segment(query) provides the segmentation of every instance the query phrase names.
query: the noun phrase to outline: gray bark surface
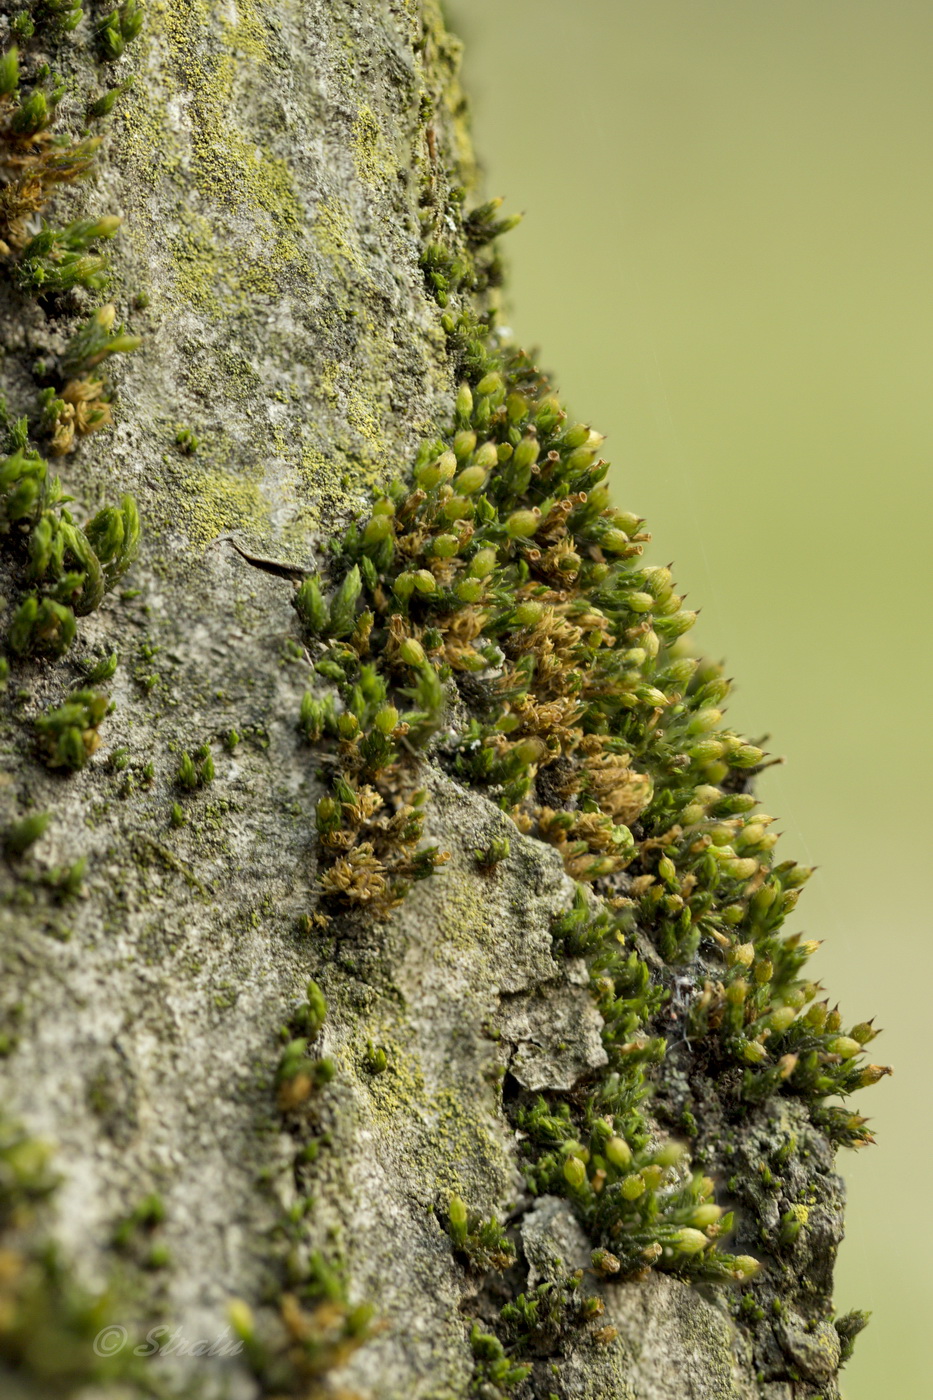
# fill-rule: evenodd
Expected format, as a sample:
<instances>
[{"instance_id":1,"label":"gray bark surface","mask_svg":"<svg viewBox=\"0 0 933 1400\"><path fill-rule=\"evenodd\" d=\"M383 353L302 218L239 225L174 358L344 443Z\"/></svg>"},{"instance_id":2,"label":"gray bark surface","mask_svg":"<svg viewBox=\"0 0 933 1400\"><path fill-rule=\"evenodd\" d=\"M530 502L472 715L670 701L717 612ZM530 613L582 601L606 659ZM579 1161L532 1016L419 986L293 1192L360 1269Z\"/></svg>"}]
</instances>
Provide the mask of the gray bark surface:
<instances>
[{"instance_id":1,"label":"gray bark surface","mask_svg":"<svg viewBox=\"0 0 933 1400\"><path fill-rule=\"evenodd\" d=\"M40 872L88 858L82 898L63 906L4 866L0 923L0 1018L13 1048L0 1063L0 1104L32 1134L53 1144L61 1184L50 1205L50 1230L84 1286L101 1289L113 1278L112 1231L149 1192L163 1197L168 1267L132 1275L123 1322L136 1342L158 1321L197 1339L223 1334L230 1299L244 1299L261 1319L288 1263L276 1226L302 1198L313 1200L298 1249L340 1260L352 1302L371 1301L382 1325L327 1383L379 1397L465 1397L472 1389L469 1325L484 1285L458 1263L438 1213L455 1190L479 1210L518 1220L531 1284L589 1262L588 1246L566 1203L527 1195L499 1089L506 1069L525 1088L568 1088L605 1058L583 963L554 961L549 922L573 895L556 852L516 832L495 805L426 767L432 797L426 833L452 856L386 923L307 932L300 920L314 906L316 760L295 729L310 666L297 641L290 579L253 565L232 547L304 569L365 503L367 485L404 467L418 441L449 413L455 387L437 311L420 270L419 203L452 168L471 174L452 42L431 0L153 1L144 34L110 72L136 81L115 111L96 176L59 196L58 217L88 210L126 215L114 252L113 300L145 345L115 366L115 424L60 464L79 516L128 490L136 497L146 533L130 599L112 593L63 661L17 665L3 724L3 821L46 810L54 819L28 857ZM584 1341L553 1359L553 1392L593 1400L747 1400L758 1393L748 1348L718 1292L659 1277L601 1287L619 1339L609 1347ZM34 759L29 723L81 676L77 662L115 650L121 654L99 752L82 772L63 778ZM314 976L331 1008L315 1052L332 1056L338 1073L309 1110L309 1136L325 1137L315 1160L295 1169L296 1140L277 1113L273 1080L286 1024ZM1 383L12 413L27 411L35 358L61 351L73 324L4 290ZM147 1362L172 1394L242 1400L269 1393L240 1357ZM212 742L216 780L183 798L175 781L181 754ZM491 874L478 873L472 851L510 830L513 857ZM0 1391L36 1400L44 1385L0 1366ZM87 90L92 61L79 46L70 61ZM386 1072L368 1071L368 1042L387 1050ZM194 454L176 445L179 428L197 434ZM219 741L234 727L244 738L231 753ZM187 824L170 826L173 802L183 801ZM137 1394L131 1383L81 1394ZM790 1400L790 1385L774 1385L766 1400ZM810 1379L832 1372L810 1357Z\"/></svg>"}]
</instances>

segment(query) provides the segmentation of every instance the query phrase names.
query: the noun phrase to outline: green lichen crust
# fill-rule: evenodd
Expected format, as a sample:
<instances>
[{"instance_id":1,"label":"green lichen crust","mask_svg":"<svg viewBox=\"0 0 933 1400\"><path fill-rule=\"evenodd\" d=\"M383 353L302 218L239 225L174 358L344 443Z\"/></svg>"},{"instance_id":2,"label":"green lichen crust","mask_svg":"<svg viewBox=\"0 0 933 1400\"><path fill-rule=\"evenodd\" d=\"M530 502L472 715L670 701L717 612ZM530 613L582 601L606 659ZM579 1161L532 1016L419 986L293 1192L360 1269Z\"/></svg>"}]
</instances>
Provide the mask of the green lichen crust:
<instances>
[{"instance_id":1,"label":"green lichen crust","mask_svg":"<svg viewBox=\"0 0 933 1400\"><path fill-rule=\"evenodd\" d=\"M455 54L432 2L207 5L175 0L89 11L44 2L32 37L7 5L2 38L66 74L55 127L80 143L88 115L103 125L94 182L55 189L56 225L126 215L108 249L36 246L26 271L108 256L110 286L80 281L37 299L33 273L3 286L1 375L12 431L25 415L33 443L64 448L69 509L102 566L119 558L112 501L133 496L144 526L134 570L75 621L67 655L15 654L4 699L0 887L0 1099L58 1154L59 1189L0 1243L30 1260L55 1235L69 1293L88 1309L109 1285L134 1342L156 1324L211 1340L229 1329L237 1354L165 1358L110 1387L85 1348L71 1380L95 1377L97 1394L255 1397L356 1392L387 1397L728 1397L829 1399L860 1319L832 1319L829 1271L842 1220L830 1138L864 1140L864 1123L822 1102L876 1072L858 1067L870 1026L843 1035L801 970L807 947L782 931L803 872L772 862L770 834L745 788L763 756L721 726L722 678L680 653L675 634L689 622L664 571L643 568L640 521L611 513L590 429L573 429L532 365L495 335L497 204L470 209L471 166ZM0 1388L31 1400L50 1391L30 1360L44 1333L28 1323L0 1355ZM90 393L100 336L145 337L138 354L109 359L107 397ZM26 555L2 553L18 598ZM39 1298L55 1301L54 1280L34 1271ZM90 1341L80 1308L71 1333Z\"/></svg>"}]
</instances>

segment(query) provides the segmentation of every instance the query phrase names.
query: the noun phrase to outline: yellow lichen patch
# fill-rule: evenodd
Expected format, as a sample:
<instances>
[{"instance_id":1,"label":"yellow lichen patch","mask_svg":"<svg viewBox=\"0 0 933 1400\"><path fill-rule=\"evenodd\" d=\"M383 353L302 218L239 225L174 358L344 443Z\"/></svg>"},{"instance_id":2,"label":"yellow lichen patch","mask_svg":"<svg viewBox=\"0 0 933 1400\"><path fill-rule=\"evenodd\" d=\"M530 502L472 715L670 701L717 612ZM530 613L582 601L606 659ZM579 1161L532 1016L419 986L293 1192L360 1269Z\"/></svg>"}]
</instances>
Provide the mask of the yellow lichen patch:
<instances>
[{"instance_id":1,"label":"yellow lichen patch","mask_svg":"<svg viewBox=\"0 0 933 1400\"><path fill-rule=\"evenodd\" d=\"M279 536L284 558L293 558L298 562L306 561L307 553L312 537L320 522L320 512L316 504L312 504L302 500L296 509L279 527ZM296 499L300 490L300 478L289 477L284 481L284 491L290 499Z\"/></svg>"},{"instance_id":2,"label":"yellow lichen patch","mask_svg":"<svg viewBox=\"0 0 933 1400\"><path fill-rule=\"evenodd\" d=\"M327 455L319 449L309 444L303 448L301 456L301 470L303 482L313 491L325 489L328 484L341 476L346 469L347 464L342 455L338 457Z\"/></svg>"},{"instance_id":3,"label":"yellow lichen patch","mask_svg":"<svg viewBox=\"0 0 933 1400\"><path fill-rule=\"evenodd\" d=\"M333 403L337 403L341 367L338 361L329 360L324 362L321 368L319 379L319 384L321 395Z\"/></svg>"},{"instance_id":4,"label":"yellow lichen patch","mask_svg":"<svg viewBox=\"0 0 933 1400\"><path fill-rule=\"evenodd\" d=\"M176 288L180 299L218 319L228 312L244 310L251 294L278 295L282 270L290 264L307 272L301 252L290 240L283 238L274 241L270 250L257 241L256 251L223 240L206 217L184 209L179 214L180 226L169 242Z\"/></svg>"},{"instance_id":5,"label":"yellow lichen patch","mask_svg":"<svg viewBox=\"0 0 933 1400\"><path fill-rule=\"evenodd\" d=\"M337 269L345 273L352 271L361 276L365 274L365 265L357 243L351 215L342 201L334 196L321 201L317 209L314 225L316 240L322 253L331 259Z\"/></svg>"},{"instance_id":6,"label":"yellow lichen patch","mask_svg":"<svg viewBox=\"0 0 933 1400\"><path fill-rule=\"evenodd\" d=\"M181 225L168 242L178 300L218 318L233 305L242 305L244 299L235 262L217 247L210 223L202 216L187 212Z\"/></svg>"},{"instance_id":7,"label":"yellow lichen patch","mask_svg":"<svg viewBox=\"0 0 933 1400\"><path fill-rule=\"evenodd\" d=\"M194 147L198 160L197 182L203 193L232 207L243 204L255 210L267 212L276 223L297 230L304 224L304 211L295 194L291 174L286 161L265 151L252 137L248 137L230 125L228 105L232 91L235 62L230 54L219 59L215 74L217 90L208 97L202 95L196 102L198 123L193 134Z\"/></svg>"},{"instance_id":8,"label":"yellow lichen patch","mask_svg":"<svg viewBox=\"0 0 933 1400\"><path fill-rule=\"evenodd\" d=\"M285 161L270 155L231 125L229 110L236 80L245 66L257 67L268 60L261 22L250 4L238 6L236 23L221 17L221 50L210 51L210 8L198 0L194 4L167 3L161 10L170 44L174 66L191 100L191 138L197 158L196 181L204 193L228 205L245 203L297 228L304 217Z\"/></svg>"},{"instance_id":9,"label":"yellow lichen patch","mask_svg":"<svg viewBox=\"0 0 933 1400\"><path fill-rule=\"evenodd\" d=\"M175 503L180 523L187 533L192 544L205 545L228 529L256 528L268 517L268 505L257 482L234 476L215 470L208 470L192 478Z\"/></svg>"},{"instance_id":10,"label":"yellow lichen patch","mask_svg":"<svg viewBox=\"0 0 933 1400\"><path fill-rule=\"evenodd\" d=\"M297 241L284 234L275 238L270 251L267 246L260 246L255 257L249 258L243 278L244 285L250 290L268 290L270 295L276 295L281 289L286 270L305 279L312 278L311 264ZM260 280L265 284L260 289Z\"/></svg>"},{"instance_id":11,"label":"yellow lichen patch","mask_svg":"<svg viewBox=\"0 0 933 1400\"><path fill-rule=\"evenodd\" d=\"M310 445L306 445L301 452L300 472L302 481L310 494L317 495L338 484L345 468L342 460L336 461Z\"/></svg>"},{"instance_id":12,"label":"yellow lichen patch","mask_svg":"<svg viewBox=\"0 0 933 1400\"><path fill-rule=\"evenodd\" d=\"M436 1117L428 1138L433 1149L435 1189L456 1190L464 1188L463 1167L465 1163L477 1164L490 1194L499 1197L506 1193L510 1184L502 1148L490 1131L480 1112L473 1111L467 1104L477 1102L476 1092L468 1099L463 1090L463 1085L459 1083L432 1094L431 1101Z\"/></svg>"},{"instance_id":13,"label":"yellow lichen patch","mask_svg":"<svg viewBox=\"0 0 933 1400\"><path fill-rule=\"evenodd\" d=\"M154 187L162 174L176 172L180 163L178 136L170 119L164 98L152 87L139 83L134 91L132 102L125 102L117 110L115 122L118 127L121 159L129 165L137 181ZM140 203L141 213L145 216L145 204ZM127 228L132 232L132 220Z\"/></svg>"},{"instance_id":14,"label":"yellow lichen patch","mask_svg":"<svg viewBox=\"0 0 933 1400\"><path fill-rule=\"evenodd\" d=\"M170 69L186 111L194 183L203 198L215 207L231 210L246 208L267 217L260 221L261 245L255 249L239 247L230 255L240 268L238 285L248 291L275 295L280 289L279 275L286 266L310 273L297 241L306 223L305 211L296 194L288 162L256 139L255 133L244 133L234 125L232 113L238 88L245 83L256 89L262 80L258 70L269 61L265 27L253 3L232 4L216 16L202 0L184 5L180 0L167 0L154 11L154 28L167 39L171 60Z\"/></svg>"},{"instance_id":15,"label":"yellow lichen patch","mask_svg":"<svg viewBox=\"0 0 933 1400\"><path fill-rule=\"evenodd\" d=\"M383 1028L372 1035L373 1041L386 1049L387 1065L385 1071L377 1075L365 1074L365 1081L369 1089L374 1115L388 1125L399 1119L409 1124L426 1121L429 1104L422 1067L417 1057L395 1037Z\"/></svg>"},{"instance_id":16,"label":"yellow lichen patch","mask_svg":"<svg viewBox=\"0 0 933 1400\"><path fill-rule=\"evenodd\" d=\"M384 425L385 409L377 389L367 381L345 374L344 367L338 361L330 360L322 364L318 382L321 396L343 412L343 419L355 439L354 454L370 471L360 478L372 480L380 476L387 462L390 442ZM379 345L373 340L367 359L369 365L378 367Z\"/></svg>"},{"instance_id":17,"label":"yellow lichen patch","mask_svg":"<svg viewBox=\"0 0 933 1400\"><path fill-rule=\"evenodd\" d=\"M305 508L295 524L298 529L298 520L304 521L307 527L315 525L323 512L327 518L334 518L335 511L344 517L352 504L352 492L356 489L371 488L377 475L373 470L365 468L347 453L341 445L336 444L327 455L316 446L308 444L302 448L299 469L305 500L314 502L313 506ZM326 505L326 513L320 508Z\"/></svg>"},{"instance_id":18,"label":"yellow lichen patch","mask_svg":"<svg viewBox=\"0 0 933 1400\"><path fill-rule=\"evenodd\" d=\"M253 396L264 391L262 380L252 365L244 357L233 352L218 348L213 348L209 359L189 362L185 368L185 384L191 391L209 399L216 395L218 381L223 380L225 398L241 404L248 403Z\"/></svg>"},{"instance_id":19,"label":"yellow lichen patch","mask_svg":"<svg viewBox=\"0 0 933 1400\"><path fill-rule=\"evenodd\" d=\"M270 431L270 437L275 456L283 461L292 465L297 465L298 457L297 444L281 425L274 425ZM275 397L274 393L271 397Z\"/></svg>"},{"instance_id":20,"label":"yellow lichen patch","mask_svg":"<svg viewBox=\"0 0 933 1400\"><path fill-rule=\"evenodd\" d=\"M363 440L374 465L384 465L389 449L389 440L382 425L382 407L374 397L368 397L359 387L355 386L348 389L346 405L347 419L351 427Z\"/></svg>"},{"instance_id":21,"label":"yellow lichen patch","mask_svg":"<svg viewBox=\"0 0 933 1400\"><path fill-rule=\"evenodd\" d=\"M350 14L342 12L344 7L333 5L324 7L322 15L329 27L325 41L328 53L332 56L334 65L333 76L341 91L345 91L358 80L358 65L359 59L356 40L350 26Z\"/></svg>"},{"instance_id":22,"label":"yellow lichen patch","mask_svg":"<svg viewBox=\"0 0 933 1400\"><path fill-rule=\"evenodd\" d=\"M457 878L451 873L446 884L443 906L440 913L439 926L441 935L435 943L434 956L439 963L460 962L459 953L472 949L482 942L484 933L489 928L489 910L481 898L475 882L461 876Z\"/></svg>"},{"instance_id":23,"label":"yellow lichen patch","mask_svg":"<svg viewBox=\"0 0 933 1400\"><path fill-rule=\"evenodd\" d=\"M371 186L377 186L393 177L397 168L376 117L368 106L363 106L360 110L354 123L351 144L357 174L362 182Z\"/></svg>"},{"instance_id":24,"label":"yellow lichen patch","mask_svg":"<svg viewBox=\"0 0 933 1400\"><path fill-rule=\"evenodd\" d=\"M269 62L269 52L266 40L266 31L261 18L252 0L231 0L228 13L221 13L221 21L224 30L226 44L230 49L246 55L258 63Z\"/></svg>"},{"instance_id":25,"label":"yellow lichen patch","mask_svg":"<svg viewBox=\"0 0 933 1400\"><path fill-rule=\"evenodd\" d=\"M428 1087L418 1055L402 1042L411 1038L411 1028L400 1024L392 1028L367 1026L371 1039L386 1051L387 1063L383 1073L362 1076L368 1088L372 1114L391 1136L405 1135L407 1156L417 1164L419 1185L430 1193L466 1189L464 1170L474 1163L493 1193L501 1196L510 1186L501 1146L490 1130L487 1116L477 1105L477 1094L465 1095L462 1083Z\"/></svg>"}]
</instances>

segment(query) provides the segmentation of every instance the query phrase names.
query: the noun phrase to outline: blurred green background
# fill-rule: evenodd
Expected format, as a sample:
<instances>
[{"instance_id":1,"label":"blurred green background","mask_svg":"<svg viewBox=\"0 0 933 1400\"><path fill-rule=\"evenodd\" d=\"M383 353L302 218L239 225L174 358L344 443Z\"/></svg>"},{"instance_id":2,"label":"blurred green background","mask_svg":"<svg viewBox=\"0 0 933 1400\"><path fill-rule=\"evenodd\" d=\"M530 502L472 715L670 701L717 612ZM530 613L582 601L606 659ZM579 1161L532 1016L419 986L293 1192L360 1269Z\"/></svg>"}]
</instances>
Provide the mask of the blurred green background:
<instances>
[{"instance_id":1,"label":"blurred green background","mask_svg":"<svg viewBox=\"0 0 933 1400\"><path fill-rule=\"evenodd\" d=\"M838 1267L836 1305L874 1310L843 1381L846 1400L927 1397L933 1249L930 989L933 973L928 890L931 755L929 622L933 513L933 82L933 6L923 0L456 0L448 13L466 43L465 75L487 187L527 218L508 238L508 319L521 343L538 348L574 412L607 433L618 504L648 516L654 563L675 562L675 575L702 616L692 636L738 679L728 718L788 761L761 781L765 809L781 818L784 854L821 866L797 911L809 937L826 939L816 969L851 1021L874 1015L886 1031L872 1058L896 1064L896 1077L864 1092L855 1106L872 1116L879 1146L840 1157L850 1194L848 1235Z\"/></svg>"}]
</instances>

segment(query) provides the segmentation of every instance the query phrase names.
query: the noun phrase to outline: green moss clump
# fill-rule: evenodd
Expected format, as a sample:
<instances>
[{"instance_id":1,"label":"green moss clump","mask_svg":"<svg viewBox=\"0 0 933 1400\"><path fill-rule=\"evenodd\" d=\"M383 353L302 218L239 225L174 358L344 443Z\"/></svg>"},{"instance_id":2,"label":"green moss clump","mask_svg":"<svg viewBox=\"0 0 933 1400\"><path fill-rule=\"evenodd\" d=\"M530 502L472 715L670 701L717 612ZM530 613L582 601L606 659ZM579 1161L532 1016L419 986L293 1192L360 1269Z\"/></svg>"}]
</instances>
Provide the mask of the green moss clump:
<instances>
[{"instance_id":1,"label":"green moss clump","mask_svg":"<svg viewBox=\"0 0 933 1400\"><path fill-rule=\"evenodd\" d=\"M454 1193L450 1199L447 1210L447 1231L453 1243L455 1251L474 1269L484 1273L494 1269L501 1271L509 1267L515 1262L515 1248L499 1221L494 1217L484 1218L476 1212L470 1211L462 1198Z\"/></svg>"},{"instance_id":2,"label":"green moss clump","mask_svg":"<svg viewBox=\"0 0 933 1400\"><path fill-rule=\"evenodd\" d=\"M109 697L101 692L90 689L82 689L72 693L67 702L39 717L35 722L41 755L48 766L55 769L74 771L81 769L99 745L99 725L111 707Z\"/></svg>"},{"instance_id":3,"label":"green moss clump","mask_svg":"<svg viewBox=\"0 0 933 1400\"><path fill-rule=\"evenodd\" d=\"M213 781L215 771L210 745L206 743L198 748L193 758L187 751L183 751L176 776L177 783L184 790L189 792L206 786Z\"/></svg>"},{"instance_id":4,"label":"green moss clump","mask_svg":"<svg viewBox=\"0 0 933 1400\"><path fill-rule=\"evenodd\" d=\"M143 5L138 0L124 0L98 25L97 38L102 59L106 61L114 61L122 57L127 45L137 38L142 28L144 17Z\"/></svg>"},{"instance_id":5,"label":"green moss clump","mask_svg":"<svg viewBox=\"0 0 933 1400\"><path fill-rule=\"evenodd\" d=\"M112 1320L112 1300L107 1294L93 1295L84 1289L50 1243L45 1240L40 1231L42 1206L54 1192L58 1181L50 1169L48 1149L0 1114L0 1359L0 1365L30 1376L46 1396L67 1396L84 1385L141 1377L139 1363L128 1349L118 1349L112 1356L100 1355L93 1344Z\"/></svg>"},{"instance_id":6,"label":"green moss clump","mask_svg":"<svg viewBox=\"0 0 933 1400\"><path fill-rule=\"evenodd\" d=\"M348 1302L345 1284L340 1272L327 1263L320 1253L313 1252L292 1289L283 1292L278 1299L278 1325L274 1341L262 1335L250 1307L238 1299L229 1307L229 1318L237 1336L243 1343L246 1360L267 1395L305 1397L324 1394L328 1373L344 1365L369 1335L372 1310L367 1304L353 1306ZM296 1239L300 1233L300 1222L292 1222L290 1233Z\"/></svg>"},{"instance_id":7,"label":"green moss clump","mask_svg":"<svg viewBox=\"0 0 933 1400\"><path fill-rule=\"evenodd\" d=\"M528 1364L515 1362L507 1352L505 1347L495 1334L484 1332L475 1321L472 1326L469 1340L474 1360L472 1394L480 1397L493 1396L500 1397L512 1395L531 1375L532 1367Z\"/></svg>"},{"instance_id":8,"label":"green moss clump","mask_svg":"<svg viewBox=\"0 0 933 1400\"><path fill-rule=\"evenodd\" d=\"M684 606L669 569L646 563L644 521L610 502L599 433L571 419L534 362L497 333L489 299L500 275L493 239L508 226L494 201L464 216L460 190L445 205L459 236L428 242L423 264L461 381L450 422L335 545L328 571L301 584L295 602L319 676L336 688L306 694L299 723L309 741L330 751L331 792L318 805L322 897L332 907L366 907L381 918L403 897L406 880L392 882L400 830L407 834L402 871L430 875L439 862L434 849L418 853L407 797L424 754L498 804L522 832L554 845L578 887L573 906L554 922L554 952L586 959L608 1061L605 1071L568 1094L513 1093L506 1108L521 1136L527 1182L534 1192L564 1195L619 1278L658 1268L689 1278L746 1284L759 1274L764 1253L784 1267L809 1226L799 1211L753 1256L729 1251L734 1215L715 1200L716 1184L685 1146L658 1131L677 1099L679 1123L702 1135L703 1102L690 1077L727 1084L717 1108L723 1128L762 1106L797 1099L830 1143L859 1146L871 1140L863 1117L831 1102L891 1072L862 1058L874 1031L869 1022L845 1030L805 967L816 946L784 928L812 871L776 856L772 818L757 810L753 780L769 761L760 747L729 727L722 712L730 687L720 668L690 656L685 639L697 616ZM678 1027L679 1059L671 1055L671 1025Z\"/></svg>"},{"instance_id":9,"label":"green moss clump","mask_svg":"<svg viewBox=\"0 0 933 1400\"><path fill-rule=\"evenodd\" d=\"M124 496L121 508L107 507L81 528L66 508L60 480L49 473L48 464L28 442L26 419L17 424L10 436L8 455L0 459L0 528L19 575L21 598L14 612L7 639L13 653L59 655L69 648L76 634L75 618L93 612L134 560L139 540L139 520L132 497Z\"/></svg>"},{"instance_id":10,"label":"green moss clump","mask_svg":"<svg viewBox=\"0 0 933 1400\"><path fill-rule=\"evenodd\" d=\"M20 857L43 835L51 819L51 814L47 812L30 814L8 827L3 839L4 853L9 857Z\"/></svg>"},{"instance_id":11,"label":"green moss clump","mask_svg":"<svg viewBox=\"0 0 933 1400\"><path fill-rule=\"evenodd\" d=\"M76 140L54 136L58 107L66 91L66 84L51 74L47 64L21 65L20 46L48 39L47 28L71 31L81 17L80 6L54 2L35 7L28 26L19 26L18 42L0 56L0 170L3 176L3 194L0 203L0 256L10 261L14 282L31 294L55 295L79 286L94 292L106 285L109 276L106 255L95 251L95 245L113 237L122 221L115 216L76 220L61 228L44 222L38 234L32 232L36 214L43 214L58 187L84 177L92 168L102 139L84 134ZM103 31L125 19L137 34L142 22L142 10L135 0L128 0L104 22ZM105 101L88 107L88 116L93 123L106 115L114 103Z\"/></svg>"},{"instance_id":12,"label":"green moss clump","mask_svg":"<svg viewBox=\"0 0 933 1400\"><path fill-rule=\"evenodd\" d=\"M302 583L294 598L321 683L304 698L298 724L310 743L327 751L329 789L316 807L324 903L387 917L415 880L432 876L446 854L421 842L426 797L417 775L423 755L498 804L520 831L553 845L577 887L573 904L553 924L555 953L584 960L602 1021L607 1067L570 1093L510 1094L507 1111L519 1131L528 1188L566 1197L591 1236L601 1275L631 1279L654 1267L689 1278L745 1284L759 1274L760 1259L726 1249L733 1223L698 1157L660 1131L676 1101L693 1137L708 1105L696 1085L723 1084L716 1106L726 1131L762 1109L795 1102L831 1143L869 1142L864 1119L832 1101L890 1072L861 1058L875 1031L868 1022L846 1029L805 969L814 946L784 928L810 871L774 857L775 838L750 789L767 756L723 721L729 686L720 670L689 656L683 639L694 623L667 569L646 564L644 522L609 502L600 434L570 418L535 363L497 333L491 299L502 275L494 240L511 225L494 200L466 214L462 188L424 200L424 281L438 305L458 391L449 422L336 545L327 571ZM17 424L0 468L0 523L26 589L14 615L9 641L14 652L59 655L75 637L75 618L95 607L132 560L139 528L130 498L79 529L29 434L45 434L59 455L110 417L107 387L92 369L134 340L99 312L72 340L37 424ZM5 182L0 237L24 295L104 286L107 262L98 247L118 230L107 216L25 236L36 205L90 166L97 138L62 147L47 141L60 90L21 82L13 49L0 62L0 156L30 147L32 191L16 177ZM336 1272L315 1255L278 1304L282 1346L259 1344L250 1310L235 1304L231 1318L264 1385L298 1393L348 1356L366 1332L366 1311L351 1308ZM231 60L199 83L187 62L179 7L168 7L176 61L192 84L200 117L198 179L268 212L279 252L302 219L285 166L265 157L254 180L233 179L255 152L220 128L234 70ZM573 1280L515 1298L498 1320L508 1343L473 1328L476 1383L508 1394L529 1377L515 1351L543 1349L597 1313ZM306 1119L336 1067L310 1047L324 1014L310 993L287 1030L276 1083L280 1113ZM96 700L73 698L87 713L47 715L39 731L52 763L77 768L92 749ZM472 1217L458 1197L449 1210L452 1243L474 1267L505 1267L509 1241L496 1222ZM799 1201L783 1208L760 1250L779 1271L806 1243L811 1207ZM318 210L317 241L348 277L361 269L338 204L324 201ZM116 58L138 29L139 6L126 0L97 31L105 57ZM378 127L361 113L356 151L363 178L377 178ZM190 791L213 777L211 750L182 756L177 781ZM476 857L489 870L509 853L500 837ZM367 1067L377 1077L390 1066L384 1049L369 1048ZM357 409L360 431L377 443L378 425ZM282 1227L287 1240L299 1240L301 1208ZM850 1317L836 1328L848 1348L859 1326ZM215 493L229 515L231 482Z\"/></svg>"},{"instance_id":13,"label":"green moss clump","mask_svg":"<svg viewBox=\"0 0 933 1400\"><path fill-rule=\"evenodd\" d=\"M584 1270L579 1270L559 1281L547 1280L526 1294L522 1293L501 1308L500 1324L512 1356L538 1356L559 1354L569 1334L582 1331L601 1318L604 1312L604 1303L598 1295L584 1290ZM599 1344L607 1345L616 1339L616 1328L604 1326L590 1334Z\"/></svg>"},{"instance_id":14,"label":"green moss clump","mask_svg":"<svg viewBox=\"0 0 933 1400\"><path fill-rule=\"evenodd\" d=\"M304 1195L302 1171L330 1141L319 1122L321 1092L334 1077L337 1068L331 1058L314 1056L310 1043L320 1034L327 1015L327 1002L318 984L309 980L305 997L279 1031L283 1047L276 1073L276 1105L285 1125L294 1136L306 1139L294 1157L293 1169L297 1191L295 1203L282 1219L277 1233L282 1255L280 1280L258 1318L243 1300L234 1300L229 1309L229 1320L244 1348L245 1360L262 1385L262 1394L303 1397L325 1395L327 1373L345 1364L369 1335L373 1309L367 1304L351 1304L341 1268L307 1245L306 1224L313 1202Z\"/></svg>"},{"instance_id":15,"label":"green moss clump","mask_svg":"<svg viewBox=\"0 0 933 1400\"><path fill-rule=\"evenodd\" d=\"M138 545L139 521L132 498L102 511L82 529L64 506L69 498L32 439L47 440L48 455L64 456L84 437L110 424L112 391L100 366L112 355L134 351L140 339L115 326L115 307L103 306L79 326L56 363L41 366L46 386L37 396L37 414L12 425L0 467L0 534L11 554L19 597L7 639L13 653L58 656L70 646L76 634L75 618L95 610L132 561ZM55 298L79 288L96 293L109 281L107 259L98 246L115 236L123 220L113 215L78 219L60 227L45 221L34 233L36 217L45 213L57 189L85 175L92 168L101 138L86 136L74 142L54 134L57 110L66 85L49 76L48 65L21 67L19 47L12 46L0 59L0 256L7 262L12 282L27 297ZM80 6L48 0L35 8L20 36L24 43L48 29L70 32L81 18ZM128 0L109 16L100 33L115 33L125 43L138 33L143 13L134 0ZM92 121L106 114L107 103L88 110Z\"/></svg>"}]
</instances>

